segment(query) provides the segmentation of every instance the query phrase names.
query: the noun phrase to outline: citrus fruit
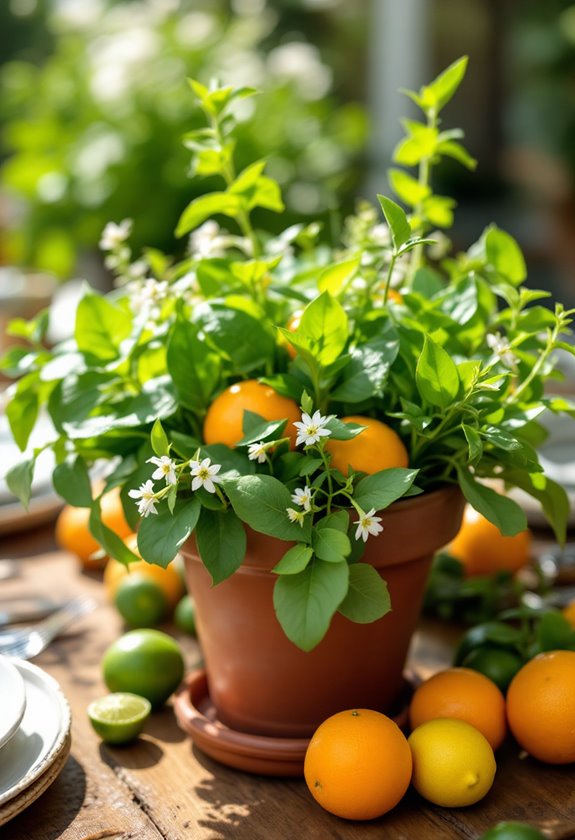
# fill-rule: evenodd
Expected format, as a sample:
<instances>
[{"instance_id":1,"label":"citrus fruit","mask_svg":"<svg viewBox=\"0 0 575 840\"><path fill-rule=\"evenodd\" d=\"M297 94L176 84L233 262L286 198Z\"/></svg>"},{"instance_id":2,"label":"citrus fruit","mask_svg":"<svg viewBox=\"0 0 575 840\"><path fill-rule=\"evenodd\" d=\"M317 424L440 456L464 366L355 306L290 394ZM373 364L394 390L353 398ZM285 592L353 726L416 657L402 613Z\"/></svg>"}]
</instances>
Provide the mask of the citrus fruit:
<instances>
[{"instance_id":1,"label":"citrus fruit","mask_svg":"<svg viewBox=\"0 0 575 840\"><path fill-rule=\"evenodd\" d=\"M94 701L88 706L87 713L93 728L104 742L119 745L128 743L136 738L140 734L151 710L151 704L146 698L130 693L111 693Z\"/></svg>"},{"instance_id":2,"label":"citrus fruit","mask_svg":"<svg viewBox=\"0 0 575 840\"><path fill-rule=\"evenodd\" d=\"M119 583L115 596L114 602L121 615L127 623L133 627L151 627L159 623L166 617L168 610L168 605L166 597L161 587L153 580L140 573L136 572L124 577Z\"/></svg>"},{"instance_id":3,"label":"citrus fruit","mask_svg":"<svg viewBox=\"0 0 575 840\"><path fill-rule=\"evenodd\" d=\"M392 467L408 467L408 453L403 443L394 430L380 421L369 417L359 416L349 416L341 418L343 422L356 423L366 427L360 434L348 441L328 440L325 448L331 455L331 465L347 476L349 465L357 472L362 472L370 474Z\"/></svg>"},{"instance_id":4,"label":"citrus fruit","mask_svg":"<svg viewBox=\"0 0 575 840\"><path fill-rule=\"evenodd\" d=\"M186 595L177 603L174 613L174 622L179 629L191 635L196 635L196 629L195 606L193 600L190 595Z\"/></svg>"},{"instance_id":5,"label":"citrus fruit","mask_svg":"<svg viewBox=\"0 0 575 840\"><path fill-rule=\"evenodd\" d=\"M519 655L511 651L493 646L484 646L472 650L464 659L462 663L463 667L469 668L483 674L496 684L502 692L506 692L511 680L523 665L523 661Z\"/></svg>"},{"instance_id":6,"label":"citrus fruit","mask_svg":"<svg viewBox=\"0 0 575 840\"><path fill-rule=\"evenodd\" d=\"M558 650L539 654L524 665L511 682L507 695L507 712L510 729L518 743L531 755L543 762L554 764L563 764L575 762L575 651Z\"/></svg>"},{"instance_id":7,"label":"citrus fruit","mask_svg":"<svg viewBox=\"0 0 575 840\"><path fill-rule=\"evenodd\" d=\"M89 522L90 512L89 508L83 508L66 505L62 510L57 519L55 529L55 538L58 545L62 548L78 556L85 568L90 569L101 569L105 563L105 556L99 544L89 530ZM128 536L132 531L125 518L120 498L120 488L115 488L101 498L102 522L122 538Z\"/></svg>"},{"instance_id":8,"label":"citrus fruit","mask_svg":"<svg viewBox=\"0 0 575 840\"><path fill-rule=\"evenodd\" d=\"M514 573L530 562L531 535L529 530L524 530L513 536L503 536L497 527L473 508L467 504L460 530L454 539L447 547L449 553L461 562L467 576L488 575L503 571Z\"/></svg>"},{"instance_id":9,"label":"citrus fruit","mask_svg":"<svg viewBox=\"0 0 575 840\"><path fill-rule=\"evenodd\" d=\"M462 720L445 718L428 721L415 729L408 739L413 759L413 786L425 798L435 804L445 807L461 807L474 804L484 797L492 786L496 769L494 754L486 738L474 727Z\"/></svg>"},{"instance_id":10,"label":"citrus fruit","mask_svg":"<svg viewBox=\"0 0 575 840\"><path fill-rule=\"evenodd\" d=\"M367 820L383 815L398 803L408 788L411 777L412 764L410 751L404 735L392 720L379 712L365 709L355 709L340 712L326 719L318 728L311 739L305 757L304 774L307 785L315 800L329 812L346 819Z\"/></svg>"},{"instance_id":11,"label":"citrus fruit","mask_svg":"<svg viewBox=\"0 0 575 840\"><path fill-rule=\"evenodd\" d=\"M169 609L173 609L184 594L184 584L175 560L165 568L142 560L134 562L127 566L111 557L104 570L103 581L110 601L114 602L117 590L121 580L128 576L135 574L140 574L151 580L161 588L166 598ZM134 552L138 554L136 534L125 540L127 546Z\"/></svg>"},{"instance_id":12,"label":"citrus fruit","mask_svg":"<svg viewBox=\"0 0 575 840\"><path fill-rule=\"evenodd\" d=\"M507 821L499 823L480 836L479 840L546 840L545 835L541 833L538 829L528 824L515 821Z\"/></svg>"},{"instance_id":13,"label":"citrus fruit","mask_svg":"<svg viewBox=\"0 0 575 840\"><path fill-rule=\"evenodd\" d=\"M292 448L295 448L296 430L292 423L301 420L301 413L295 401L280 395L270 387L255 380L246 380L232 385L215 398L211 404L206 415L203 432L205 444L223 443L233 448L244 436L243 427L244 411L249 411L259 415L269 421L287 419L284 435L290 438Z\"/></svg>"},{"instance_id":14,"label":"citrus fruit","mask_svg":"<svg viewBox=\"0 0 575 840\"><path fill-rule=\"evenodd\" d=\"M575 600L572 600L562 611L564 616L575 629Z\"/></svg>"},{"instance_id":15,"label":"citrus fruit","mask_svg":"<svg viewBox=\"0 0 575 840\"><path fill-rule=\"evenodd\" d=\"M184 662L181 650L175 639L163 632L153 629L136 629L128 632L111 644L105 652L102 663L104 681L111 692L128 692L137 694L149 700L153 707L161 706L178 686L184 673Z\"/></svg>"},{"instance_id":16,"label":"citrus fruit","mask_svg":"<svg viewBox=\"0 0 575 840\"><path fill-rule=\"evenodd\" d=\"M493 749L497 749L503 742L506 732L505 700L500 690L492 681L482 674L468 668L452 668L438 673L419 685L414 694L409 709L410 725L414 729L431 720L439 718L449 718L462 720L473 726L483 734Z\"/></svg>"}]
</instances>

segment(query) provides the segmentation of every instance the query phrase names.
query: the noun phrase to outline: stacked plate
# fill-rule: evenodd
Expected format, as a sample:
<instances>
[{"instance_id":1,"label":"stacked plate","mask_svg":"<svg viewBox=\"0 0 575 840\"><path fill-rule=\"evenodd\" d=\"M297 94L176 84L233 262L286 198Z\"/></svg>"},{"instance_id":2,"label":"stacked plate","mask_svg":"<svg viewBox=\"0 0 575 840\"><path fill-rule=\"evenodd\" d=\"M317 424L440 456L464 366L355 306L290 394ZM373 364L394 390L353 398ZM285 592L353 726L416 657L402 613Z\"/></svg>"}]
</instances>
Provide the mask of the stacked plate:
<instances>
[{"instance_id":1,"label":"stacked plate","mask_svg":"<svg viewBox=\"0 0 575 840\"><path fill-rule=\"evenodd\" d=\"M18 814L44 792L55 779L63 767L70 749L70 737L71 717L68 703L55 680L38 667L27 662L10 659L0 655L0 826Z\"/></svg>"}]
</instances>

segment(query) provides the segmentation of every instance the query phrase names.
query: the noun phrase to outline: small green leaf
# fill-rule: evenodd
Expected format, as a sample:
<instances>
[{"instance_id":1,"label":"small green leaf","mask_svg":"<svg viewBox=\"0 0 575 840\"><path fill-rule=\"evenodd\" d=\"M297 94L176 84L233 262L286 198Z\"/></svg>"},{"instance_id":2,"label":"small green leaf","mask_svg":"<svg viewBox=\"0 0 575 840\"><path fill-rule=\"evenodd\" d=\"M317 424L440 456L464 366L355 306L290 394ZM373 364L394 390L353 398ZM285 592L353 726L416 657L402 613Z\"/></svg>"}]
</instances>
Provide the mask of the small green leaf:
<instances>
[{"instance_id":1,"label":"small green leaf","mask_svg":"<svg viewBox=\"0 0 575 840\"><path fill-rule=\"evenodd\" d=\"M5 476L5 480L9 490L17 497L25 508L28 509L31 496L32 481L34 476L35 460L33 458L19 462L8 471Z\"/></svg>"},{"instance_id":2,"label":"small green leaf","mask_svg":"<svg viewBox=\"0 0 575 840\"><path fill-rule=\"evenodd\" d=\"M422 397L430 404L444 409L451 405L458 395L459 387L459 377L456 366L451 357L442 347L427 336L424 343L423 349L417 363L416 372L416 382L418 390Z\"/></svg>"},{"instance_id":3,"label":"small green leaf","mask_svg":"<svg viewBox=\"0 0 575 840\"><path fill-rule=\"evenodd\" d=\"M179 402L186 408L197 411L205 408L217 386L220 374L221 363L217 353L198 337L197 328L186 320L178 319L173 326L168 336L167 351L167 368L175 387Z\"/></svg>"},{"instance_id":4,"label":"small green leaf","mask_svg":"<svg viewBox=\"0 0 575 840\"><path fill-rule=\"evenodd\" d=\"M78 507L91 507L93 502L91 484L85 461L81 456L77 456L74 460L61 462L54 470L52 479L55 490L68 504Z\"/></svg>"},{"instance_id":5,"label":"small green leaf","mask_svg":"<svg viewBox=\"0 0 575 840\"><path fill-rule=\"evenodd\" d=\"M179 550L195 529L201 510L199 499L195 498L176 501L173 515L168 509L164 508L156 515L149 515L142 520L138 533L138 548L142 556L146 561L166 568L175 557Z\"/></svg>"},{"instance_id":6,"label":"small green leaf","mask_svg":"<svg viewBox=\"0 0 575 840\"><path fill-rule=\"evenodd\" d=\"M160 457L168 454L170 445L160 419L157 419L152 427L151 436L151 445L156 456Z\"/></svg>"},{"instance_id":7,"label":"small green leaf","mask_svg":"<svg viewBox=\"0 0 575 840\"><path fill-rule=\"evenodd\" d=\"M30 436L38 417L40 401L38 391L38 375L34 373L26 376L18 382L15 393L9 401L6 407L6 415L9 421L10 429L14 439L21 451L26 449Z\"/></svg>"},{"instance_id":8,"label":"small green leaf","mask_svg":"<svg viewBox=\"0 0 575 840\"><path fill-rule=\"evenodd\" d=\"M258 532L286 540L309 541L311 525L310 517L306 517L303 526L289 521L286 508L292 507L291 494L284 484L271 476L263 475L249 475L238 478L223 479L223 484L234 510L241 520Z\"/></svg>"},{"instance_id":9,"label":"small green leaf","mask_svg":"<svg viewBox=\"0 0 575 840\"><path fill-rule=\"evenodd\" d=\"M199 553L203 562L210 574L214 585L226 579L239 568L244 559L246 550L246 533L243 525L233 511L213 511L203 507L197 523L195 533Z\"/></svg>"},{"instance_id":10,"label":"small green leaf","mask_svg":"<svg viewBox=\"0 0 575 840\"><path fill-rule=\"evenodd\" d=\"M477 160L470 155L464 147L464 146L456 141L450 140L440 141L437 147L437 151L438 153L451 158L457 161L471 171L475 171L477 167Z\"/></svg>"},{"instance_id":11,"label":"small green leaf","mask_svg":"<svg viewBox=\"0 0 575 840\"><path fill-rule=\"evenodd\" d=\"M312 542L315 553L318 558L327 562L335 563L344 561L351 551L351 544L346 534L333 528L327 527L312 529Z\"/></svg>"},{"instance_id":12,"label":"small green leaf","mask_svg":"<svg viewBox=\"0 0 575 840\"><path fill-rule=\"evenodd\" d=\"M331 432L330 436L332 440L340 440L345 441L353 439L363 432L366 427L356 423L350 422L343 422L334 416L329 418L324 427Z\"/></svg>"},{"instance_id":13,"label":"small green leaf","mask_svg":"<svg viewBox=\"0 0 575 840\"><path fill-rule=\"evenodd\" d=\"M349 576L349 568L347 563L328 563L315 559L299 574L279 576L274 588L274 606L277 617L288 638L303 651L310 651L318 644L327 632L332 618L347 593Z\"/></svg>"},{"instance_id":14,"label":"small green leaf","mask_svg":"<svg viewBox=\"0 0 575 840\"><path fill-rule=\"evenodd\" d=\"M411 235L411 229L406 215L402 208L390 199L382 195L378 195L378 199L382 208L385 218L390 230L395 251L399 251L402 245L406 243Z\"/></svg>"},{"instance_id":15,"label":"small green leaf","mask_svg":"<svg viewBox=\"0 0 575 840\"><path fill-rule=\"evenodd\" d=\"M298 543L287 551L279 562L272 570L274 573L283 575L297 574L305 569L309 563L313 555L313 548L302 543Z\"/></svg>"},{"instance_id":16,"label":"small green leaf","mask_svg":"<svg viewBox=\"0 0 575 840\"><path fill-rule=\"evenodd\" d=\"M283 436L286 425L286 420L280 420L268 421L262 418L254 424L248 427L245 423L245 417L253 413L246 410L244 413L244 436L236 445L237 447L274 439L278 439Z\"/></svg>"},{"instance_id":17,"label":"small green leaf","mask_svg":"<svg viewBox=\"0 0 575 840\"><path fill-rule=\"evenodd\" d=\"M388 175L392 188L401 201L409 206L414 207L430 195L431 190L429 186L420 182L402 170L396 169L389 169Z\"/></svg>"},{"instance_id":18,"label":"small green leaf","mask_svg":"<svg viewBox=\"0 0 575 840\"><path fill-rule=\"evenodd\" d=\"M483 453L483 447L480 435L475 428L464 423L461 425L468 444L469 462L474 465L479 461Z\"/></svg>"},{"instance_id":19,"label":"small green leaf","mask_svg":"<svg viewBox=\"0 0 575 840\"><path fill-rule=\"evenodd\" d=\"M241 209L241 197L227 192L213 192L194 199L183 212L177 224L175 235L180 238L197 227L213 215L220 214L230 217L235 218Z\"/></svg>"},{"instance_id":20,"label":"small green leaf","mask_svg":"<svg viewBox=\"0 0 575 840\"><path fill-rule=\"evenodd\" d=\"M141 559L135 553L131 551L122 539L106 525L102 521L100 504L99 500L95 500L92 505L89 520L89 526L91 533L105 552L126 565Z\"/></svg>"},{"instance_id":21,"label":"small green leaf","mask_svg":"<svg viewBox=\"0 0 575 840\"><path fill-rule=\"evenodd\" d=\"M464 495L467 500L474 508L491 522L496 525L504 536L513 536L527 528L527 522L525 514L518 504L511 499L500 494L491 488L476 481L474 477L466 469L458 469L459 482Z\"/></svg>"},{"instance_id":22,"label":"small green leaf","mask_svg":"<svg viewBox=\"0 0 575 840\"><path fill-rule=\"evenodd\" d=\"M327 292L324 292L312 301L304 310L297 330L293 333L288 333L286 337L303 340L303 345L320 365L325 367L337 361L345 349L349 335L349 324L347 315L340 303Z\"/></svg>"},{"instance_id":23,"label":"small green leaf","mask_svg":"<svg viewBox=\"0 0 575 840\"><path fill-rule=\"evenodd\" d=\"M411 487L418 473L417 469L390 468L375 473L360 480L355 489L353 496L354 500L364 512L371 509L382 510L404 495Z\"/></svg>"},{"instance_id":24,"label":"small green leaf","mask_svg":"<svg viewBox=\"0 0 575 840\"><path fill-rule=\"evenodd\" d=\"M420 95L426 106L430 107L437 113L449 102L459 87L465 75L468 62L468 56L463 56L455 61L444 70L430 85L426 86L420 91Z\"/></svg>"},{"instance_id":25,"label":"small green leaf","mask_svg":"<svg viewBox=\"0 0 575 840\"><path fill-rule=\"evenodd\" d=\"M525 260L521 250L515 239L509 234L493 226L488 229L485 238L485 251L488 264L492 265L495 269L512 283L517 286L524 281L527 275Z\"/></svg>"},{"instance_id":26,"label":"small green leaf","mask_svg":"<svg viewBox=\"0 0 575 840\"><path fill-rule=\"evenodd\" d=\"M76 313L75 332L75 338L80 352L84 354L87 359L102 362L110 362L120 358L120 348L122 341L130 335L131 329L131 319L127 311L104 297L93 293L87 293L79 302Z\"/></svg>"},{"instance_id":27,"label":"small green leaf","mask_svg":"<svg viewBox=\"0 0 575 840\"><path fill-rule=\"evenodd\" d=\"M328 291L332 296L337 296L347 285L354 277L360 265L360 257L356 257L352 259L330 265L326 268L322 270L318 280L318 287L320 292Z\"/></svg>"},{"instance_id":28,"label":"small green leaf","mask_svg":"<svg viewBox=\"0 0 575 840\"><path fill-rule=\"evenodd\" d=\"M368 623L378 620L391 610L391 601L386 582L380 576L374 567L366 563L354 563L349 568L349 588L346 596L338 608L339 612L351 621L358 623Z\"/></svg>"},{"instance_id":29,"label":"small green leaf","mask_svg":"<svg viewBox=\"0 0 575 840\"><path fill-rule=\"evenodd\" d=\"M341 510L324 517L315 523L316 530L320 530L324 528L334 529L346 535L349 527L349 513L345 510Z\"/></svg>"}]
</instances>

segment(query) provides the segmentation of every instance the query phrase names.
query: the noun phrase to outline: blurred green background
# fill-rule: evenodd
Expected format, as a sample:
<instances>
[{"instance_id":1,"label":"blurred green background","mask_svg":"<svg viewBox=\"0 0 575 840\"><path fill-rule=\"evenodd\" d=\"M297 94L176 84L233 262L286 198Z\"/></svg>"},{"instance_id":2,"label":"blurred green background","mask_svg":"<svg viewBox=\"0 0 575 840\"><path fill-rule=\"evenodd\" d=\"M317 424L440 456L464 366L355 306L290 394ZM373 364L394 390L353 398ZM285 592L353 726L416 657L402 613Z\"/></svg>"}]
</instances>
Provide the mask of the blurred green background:
<instances>
[{"instance_id":1,"label":"blurred green background","mask_svg":"<svg viewBox=\"0 0 575 840\"><path fill-rule=\"evenodd\" d=\"M409 102L397 93L398 87L418 87L463 53L470 55L470 70L461 92L446 110L446 124L464 127L469 150L480 162L474 175L455 165L438 172L440 191L449 191L459 200L455 242L465 248L492 219L515 235L525 249L533 285L549 289L569 305L575 304L575 146L571 137L575 120L575 4L561 0L254 0L4 0L0 6L0 263L51 270L62 278L85 276L101 286L107 283L96 244L106 221L135 217L134 247L145 243L171 252L183 247L171 237L179 212L204 185L188 180L189 154L179 139L198 119L185 76L258 87L263 95L244 104L239 142L240 162L268 155L270 173L280 180L292 219L322 216L327 235L336 234L358 196L372 197L386 189L385 172L399 132L398 118L410 114Z\"/></svg>"}]
</instances>

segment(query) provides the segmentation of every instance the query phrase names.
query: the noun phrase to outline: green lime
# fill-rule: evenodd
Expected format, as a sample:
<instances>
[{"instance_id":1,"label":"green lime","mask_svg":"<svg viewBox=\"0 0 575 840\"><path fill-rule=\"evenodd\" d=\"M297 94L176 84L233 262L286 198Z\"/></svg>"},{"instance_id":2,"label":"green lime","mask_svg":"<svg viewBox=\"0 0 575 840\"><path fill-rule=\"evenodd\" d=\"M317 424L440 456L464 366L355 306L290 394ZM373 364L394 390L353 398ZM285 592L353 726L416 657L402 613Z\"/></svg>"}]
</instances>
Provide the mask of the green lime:
<instances>
[{"instance_id":1,"label":"green lime","mask_svg":"<svg viewBox=\"0 0 575 840\"><path fill-rule=\"evenodd\" d=\"M492 646L484 646L473 650L467 655L462 663L463 667L468 667L483 674L489 678L505 693L512 679L524 663L522 659L515 652Z\"/></svg>"},{"instance_id":2,"label":"green lime","mask_svg":"<svg viewBox=\"0 0 575 840\"><path fill-rule=\"evenodd\" d=\"M128 625L135 627L152 627L161 622L166 616L168 609L167 599L161 587L153 580L140 573L136 572L123 578L117 588L114 600L116 607Z\"/></svg>"},{"instance_id":3,"label":"green lime","mask_svg":"<svg viewBox=\"0 0 575 840\"><path fill-rule=\"evenodd\" d=\"M161 706L179 685L184 674L184 660L180 647L174 638L158 630L145 628L130 631L111 644L104 654L102 665L104 681L111 692L130 692L147 698L155 708Z\"/></svg>"},{"instance_id":4,"label":"green lime","mask_svg":"<svg viewBox=\"0 0 575 840\"><path fill-rule=\"evenodd\" d=\"M191 635L196 635L196 629L195 606L193 601L190 595L185 595L176 606L174 614L174 622L179 629Z\"/></svg>"},{"instance_id":5,"label":"green lime","mask_svg":"<svg viewBox=\"0 0 575 840\"><path fill-rule=\"evenodd\" d=\"M501 822L491 828L481 836L480 840L545 840L545 835L534 827L525 823L511 821L509 822Z\"/></svg>"},{"instance_id":6,"label":"green lime","mask_svg":"<svg viewBox=\"0 0 575 840\"><path fill-rule=\"evenodd\" d=\"M143 697L129 693L111 693L92 702L87 709L88 716L94 729L104 742L118 745L127 743L135 739L140 733L151 710L151 703Z\"/></svg>"}]
</instances>

